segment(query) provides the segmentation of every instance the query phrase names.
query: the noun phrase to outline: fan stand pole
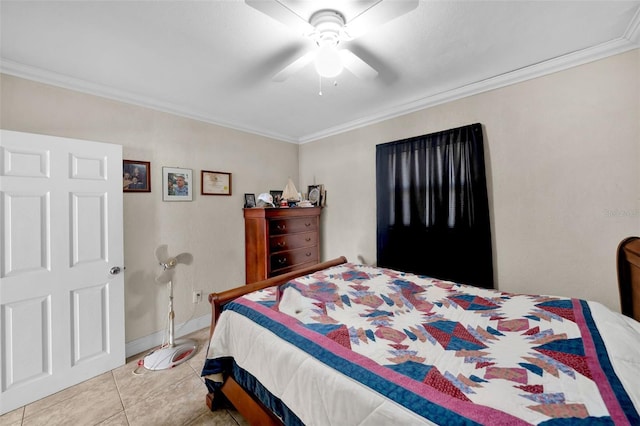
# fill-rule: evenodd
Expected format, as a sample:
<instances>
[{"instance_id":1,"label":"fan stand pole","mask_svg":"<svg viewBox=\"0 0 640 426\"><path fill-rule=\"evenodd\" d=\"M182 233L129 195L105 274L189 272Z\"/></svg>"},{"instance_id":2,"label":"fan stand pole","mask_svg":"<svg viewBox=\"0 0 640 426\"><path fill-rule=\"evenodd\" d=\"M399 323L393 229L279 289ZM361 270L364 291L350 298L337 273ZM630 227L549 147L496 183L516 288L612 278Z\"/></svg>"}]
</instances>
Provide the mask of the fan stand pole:
<instances>
[{"instance_id":1,"label":"fan stand pole","mask_svg":"<svg viewBox=\"0 0 640 426\"><path fill-rule=\"evenodd\" d=\"M175 347L174 338L174 320L175 314L173 308L173 289L172 280L170 280L168 284L169 290L169 338L168 347Z\"/></svg>"},{"instance_id":2,"label":"fan stand pole","mask_svg":"<svg viewBox=\"0 0 640 426\"><path fill-rule=\"evenodd\" d=\"M144 359L144 367L150 370L160 370L172 368L192 357L195 353L197 346L195 341L186 339L179 340L177 344L174 340L174 320L175 314L173 308L173 289L172 280L168 281L169 293L169 340L168 344L163 346L147 355Z\"/></svg>"}]
</instances>

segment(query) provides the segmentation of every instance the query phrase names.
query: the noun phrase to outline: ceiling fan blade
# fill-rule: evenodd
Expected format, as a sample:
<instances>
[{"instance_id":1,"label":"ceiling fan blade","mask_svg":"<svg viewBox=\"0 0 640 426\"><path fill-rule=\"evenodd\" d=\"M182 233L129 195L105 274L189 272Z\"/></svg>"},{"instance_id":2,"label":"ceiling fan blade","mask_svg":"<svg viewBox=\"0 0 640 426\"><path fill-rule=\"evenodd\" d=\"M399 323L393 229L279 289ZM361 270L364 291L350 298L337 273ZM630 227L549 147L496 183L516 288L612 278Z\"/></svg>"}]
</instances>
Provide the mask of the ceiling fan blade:
<instances>
[{"instance_id":1,"label":"ceiling fan blade","mask_svg":"<svg viewBox=\"0 0 640 426\"><path fill-rule=\"evenodd\" d=\"M173 269L168 269L164 270L157 276L155 280L159 283L161 284L165 284L172 280L174 275L175 269L171 268Z\"/></svg>"},{"instance_id":2,"label":"ceiling fan blade","mask_svg":"<svg viewBox=\"0 0 640 426\"><path fill-rule=\"evenodd\" d=\"M297 14L282 3L276 0L245 0L245 3L251 7L267 15L289 27L301 34L308 34L314 30L313 26L304 18Z\"/></svg>"},{"instance_id":3,"label":"ceiling fan blade","mask_svg":"<svg viewBox=\"0 0 640 426\"><path fill-rule=\"evenodd\" d=\"M360 14L353 18L346 24L343 32L347 40L352 40L362 35L371 30L413 10L418 6L420 0L380 0Z\"/></svg>"},{"instance_id":4,"label":"ceiling fan blade","mask_svg":"<svg viewBox=\"0 0 640 426\"><path fill-rule=\"evenodd\" d=\"M193 262L193 258L192 254L184 252L176 256L177 263L188 265L189 265Z\"/></svg>"},{"instance_id":5,"label":"ceiling fan blade","mask_svg":"<svg viewBox=\"0 0 640 426\"><path fill-rule=\"evenodd\" d=\"M168 247L165 243L165 245L161 245L156 248L155 253L156 258L160 264L164 264L165 262L169 257L168 251Z\"/></svg>"},{"instance_id":6,"label":"ceiling fan blade","mask_svg":"<svg viewBox=\"0 0 640 426\"><path fill-rule=\"evenodd\" d=\"M272 80L276 82L282 82L289 78L292 75L298 72L313 60L316 54L316 51L310 51L287 66L272 77Z\"/></svg>"},{"instance_id":7,"label":"ceiling fan blade","mask_svg":"<svg viewBox=\"0 0 640 426\"><path fill-rule=\"evenodd\" d=\"M346 68L359 78L364 79L373 79L377 77L378 73L375 69L365 62L359 57L349 50L347 49L343 49L339 51L344 67Z\"/></svg>"}]
</instances>

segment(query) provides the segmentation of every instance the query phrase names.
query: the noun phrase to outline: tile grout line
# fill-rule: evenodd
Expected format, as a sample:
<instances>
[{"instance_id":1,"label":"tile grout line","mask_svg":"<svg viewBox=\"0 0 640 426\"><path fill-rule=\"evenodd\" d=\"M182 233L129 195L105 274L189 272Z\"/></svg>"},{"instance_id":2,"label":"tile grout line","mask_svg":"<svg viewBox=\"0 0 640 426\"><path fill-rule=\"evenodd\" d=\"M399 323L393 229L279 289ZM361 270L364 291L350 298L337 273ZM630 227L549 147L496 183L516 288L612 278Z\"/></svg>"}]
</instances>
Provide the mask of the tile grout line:
<instances>
[{"instance_id":1,"label":"tile grout line","mask_svg":"<svg viewBox=\"0 0 640 426\"><path fill-rule=\"evenodd\" d=\"M121 394L120 387L114 373L114 369L113 368L110 372L115 385L122 408L122 413L124 414L127 425L131 425L130 424Z\"/></svg>"}]
</instances>

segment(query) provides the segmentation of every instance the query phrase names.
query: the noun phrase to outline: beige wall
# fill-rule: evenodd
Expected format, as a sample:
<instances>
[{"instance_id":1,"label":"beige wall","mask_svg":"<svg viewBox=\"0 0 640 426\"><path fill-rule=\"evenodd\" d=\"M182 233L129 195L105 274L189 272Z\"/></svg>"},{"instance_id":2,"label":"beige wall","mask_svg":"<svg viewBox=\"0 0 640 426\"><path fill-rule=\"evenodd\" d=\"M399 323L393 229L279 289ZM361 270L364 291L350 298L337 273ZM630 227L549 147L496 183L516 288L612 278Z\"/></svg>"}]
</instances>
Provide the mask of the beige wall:
<instances>
[{"instance_id":1,"label":"beige wall","mask_svg":"<svg viewBox=\"0 0 640 426\"><path fill-rule=\"evenodd\" d=\"M494 267L498 286L502 291L568 295L592 299L619 310L615 258L616 246L623 237L640 234L640 49L617 56L438 106L300 146L300 186L323 183L328 192L323 221L323 258L345 255L350 261L376 262L375 145L409 137L478 122L483 123L488 172L494 251Z\"/></svg>"},{"instance_id":2,"label":"beige wall","mask_svg":"<svg viewBox=\"0 0 640 426\"><path fill-rule=\"evenodd\" d=\"M209 304L191 305L191 290L219 291L244 282L243 193L258 193L283 187L290 175L302 193L309 184L323 183L328 191L327 207L323 212L322 259L345 255L350 261L376 262L375 186L375 144L477 122L484 125L495 257L495 273L500 290L568 295L594 299L618 310L618 296L615 272L615 248L624 236L640 234L640 49L614 57L428 109L304 145L294 145L114 101L3 75L0 81L0 128L122 144L124 158L152 162L152 193L124 194L126 335L127 343L165 329L167 290L153 281L158 269L152 252L158 244L168 243L172 252L188 251L194 254L194 264L179 271L176 286L177 324L209 314ZM192 203L161 202L161 166L192 167L197 178L201 169L233 172L233 195L228 197L196 195Z\"/></svg>"},{"instance_id":3,"label":"beige wall","mask_svg":"<svg viewBox=\"0 0 640 426\"><path fill-rule=\"evenodd\" d=\"M131 342L165 329L167 316L167 287L153 282L159 270L153 252L159 244L168 244L171 253L187 251L194 255L194 263L188 267L179 267L175 282L176 325L210 314L210 305L205 301L197 305L192 304L192 289L202 290L206 294L244 284L244 234L242 210L245 192L256 194L274 189L283 189L289 176L297 183L298 171L298 146L143 108L41 84L2 74L0 106L0 127L4 129L113 143L123 145L123 158L151 162L152 193L124 193L126 341ZM197 181L193 202L162 202L162 166L191 168ZM232 172L232 196L200 196L200 170Z\"/></svg>"}]
</instances>

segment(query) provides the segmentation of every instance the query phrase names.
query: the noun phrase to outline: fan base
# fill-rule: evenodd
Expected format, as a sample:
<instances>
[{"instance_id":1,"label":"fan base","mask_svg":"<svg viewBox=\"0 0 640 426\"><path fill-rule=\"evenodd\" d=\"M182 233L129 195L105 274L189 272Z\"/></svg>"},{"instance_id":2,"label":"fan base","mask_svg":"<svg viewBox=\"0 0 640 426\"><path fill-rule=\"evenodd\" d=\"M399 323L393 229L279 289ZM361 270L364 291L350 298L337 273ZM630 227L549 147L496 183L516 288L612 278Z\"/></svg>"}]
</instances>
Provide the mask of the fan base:
<instances>
[{"instance_id":1,"label":"fan base","mask_svg":"<svg viewBox=\"0 0 640 426\"><path fill-rule=\"evenodd\" d=\"M144 358L144 368L151 370L160 370L172 368L191 358L195 354L197 347L196 342L191 340L179 340L172 346L168 346L160 348L151 353Z\"/></svg>"}]
</instances>

